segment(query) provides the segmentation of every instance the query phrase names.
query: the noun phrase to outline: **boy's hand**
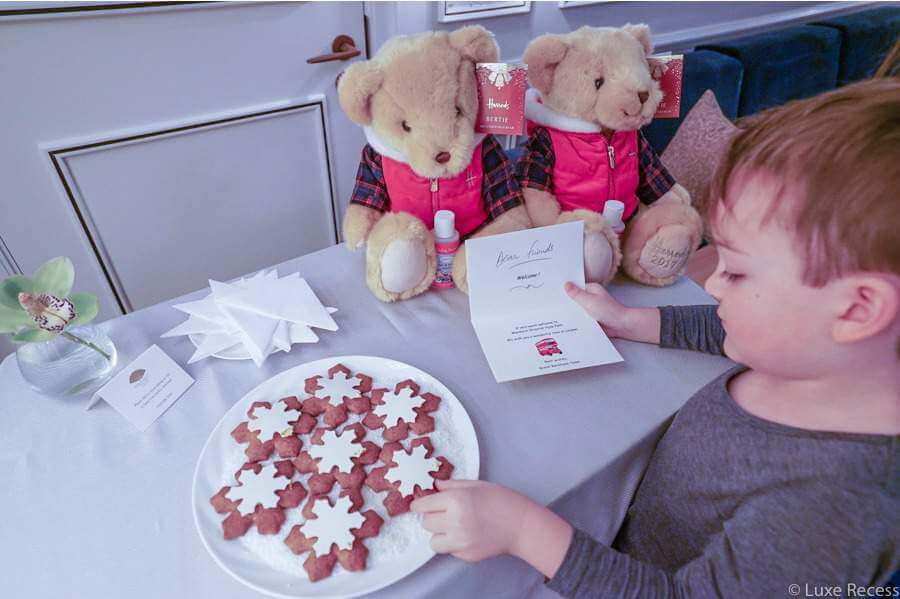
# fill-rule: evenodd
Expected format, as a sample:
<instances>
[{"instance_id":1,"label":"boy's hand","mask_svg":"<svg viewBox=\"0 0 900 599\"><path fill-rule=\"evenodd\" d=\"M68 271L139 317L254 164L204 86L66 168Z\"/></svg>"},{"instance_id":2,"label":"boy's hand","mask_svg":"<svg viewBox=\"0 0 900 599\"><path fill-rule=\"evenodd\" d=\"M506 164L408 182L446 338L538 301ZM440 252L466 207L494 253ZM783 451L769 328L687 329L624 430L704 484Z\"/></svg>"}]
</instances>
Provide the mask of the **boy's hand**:
<instances>
[{"instance_id":1,"label":"boy's hand","mask_svg":"<svg viewBox=\"0 0 900 599\"><path fill-rule=\"evenodd\" d=\"M511 554L525 560L548 577L552 577L561 563L570 542L572 531L571 526L554 513L524 496L502 486L483 481L461 480L437 481L438 492L412 501L411 511L423 514L422 526L432 533L431 547L438 553L448 553L467 561L477 561L502 554Z\"/></svg>"},{"instance_id":2,"label":"boy's hand","mask_svg":"<svg viewBox=\"0 0 900 599\"><path fill-rule=\"evenodd\" d=\"M527 498L499 485L477 480L449 480L436 482L440 493L425 496L412 502L411 511L423 514L423 527L434 534L430 544L437 553L448 553L467 561L477 561L500 554L511 553L517 542L517 536L522 527L523 506L531 502Z\"/></svg>"},{"instance_id":3,"label":"boy's hand","mask_svg":"<svg viewBox=\"0 0 900 599\"><path fill-rule=\"evenodd\" d=\"M612 297L602 285L595 283L588 283L583 290L571 282L567 282L564 287L567 294L586 311L591 318L599 322L610 335L616 337L620 336L624 326L628 309Z\"/></svg>"},{"instance_id":4,"label":"boy's hand","mask_svg":"<svg viewBox=\"0 0 900 599\"><path fill-rule=\"evenodd\" d=\"M613 298L603 286L595 283L588 283L583 290L571 282L567 282L564 287L567 294L586 311L589 316L600 323L609 336L632 340L658 344L660 339L660 317L658 308L630 308L622 304Z\"/></svg>"}]
</instances>

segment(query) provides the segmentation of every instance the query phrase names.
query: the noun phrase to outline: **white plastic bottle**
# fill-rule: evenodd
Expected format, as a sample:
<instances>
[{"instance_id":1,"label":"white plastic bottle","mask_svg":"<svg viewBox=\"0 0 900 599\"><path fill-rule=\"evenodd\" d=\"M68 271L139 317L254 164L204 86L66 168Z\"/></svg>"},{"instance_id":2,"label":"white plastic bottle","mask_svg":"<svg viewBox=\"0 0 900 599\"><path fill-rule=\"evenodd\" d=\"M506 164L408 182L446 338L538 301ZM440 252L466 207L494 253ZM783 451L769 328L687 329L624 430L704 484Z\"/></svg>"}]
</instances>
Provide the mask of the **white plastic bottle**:
<instances>
[{"instance_id":1,"label":"white plastic bottle","mask_svg":"<svg viewBox=\"0 0 900 599\"><path fill-rule=\"evenodd\" d=\"M623 217L625 206L623 202L616 200L609 200L605 202L602 215L610 224L615 232L621 240L625 229L625 225L623 221Z\"/></svg>"},{"instance_id":2,"label":"white plastic bottle","mask_svg":"<svg viewBox=\"0 0 900 599\"><path fill-rule=\"evenodd\" d=\"M436 272L433 286L437 288L453 288L452 269L453 261L459 246L459 234L455 227L455 213L449 210L440 210L435 213L434 222L435 245L437 262Z\"/></svg>"}]
</instances>

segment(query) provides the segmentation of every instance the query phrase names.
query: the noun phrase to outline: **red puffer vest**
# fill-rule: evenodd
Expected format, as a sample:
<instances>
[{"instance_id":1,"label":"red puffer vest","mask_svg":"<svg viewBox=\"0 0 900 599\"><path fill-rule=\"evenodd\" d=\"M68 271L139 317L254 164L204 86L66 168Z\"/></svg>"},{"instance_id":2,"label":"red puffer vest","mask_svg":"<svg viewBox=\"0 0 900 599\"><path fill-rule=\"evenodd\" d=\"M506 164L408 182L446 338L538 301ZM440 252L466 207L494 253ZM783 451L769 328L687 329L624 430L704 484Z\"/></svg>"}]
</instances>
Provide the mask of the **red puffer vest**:
<instances>
[{"instance_id":1,"label":"red puffer vest","mask_svg":"<svg viewBox=\"0 0 900 599\"><path fill-rule=\"evenodd\" d=\"M474 147L469 165L461 172L453 177L429 179L416 174L408 164L391 158L382 154L382 167L390 201L391 212L406 212L419 218L432 230L434 215L438 210L445 209L454 211L456 226L460 236L464 237L477 229L488 220L482 197L483 164L482 159L482 141Z\"/></svg>"},{"instance_id":2,"label":"red puffer vest","mask_svg":"<svg viewBox=\"0 0 900 599\"><path fill-rule=\"evenodd\" d=\"M548 108L542 105L533 90L529 90L529 100L526 104L527 131L530 136L535 126L542 126L549 132L555 157L553 172L554 193L563 210L586 209L601 213L607 200L620 200L626 205L623 218L627 220L636 211L638 204L636 193L639 182L638 131L617 131L609 138L599 131L586 131L591 128L598 129L593 124L554 113ZM583 130L573 131L568 128L577 128Z\"/></svg>"}]
</instances>

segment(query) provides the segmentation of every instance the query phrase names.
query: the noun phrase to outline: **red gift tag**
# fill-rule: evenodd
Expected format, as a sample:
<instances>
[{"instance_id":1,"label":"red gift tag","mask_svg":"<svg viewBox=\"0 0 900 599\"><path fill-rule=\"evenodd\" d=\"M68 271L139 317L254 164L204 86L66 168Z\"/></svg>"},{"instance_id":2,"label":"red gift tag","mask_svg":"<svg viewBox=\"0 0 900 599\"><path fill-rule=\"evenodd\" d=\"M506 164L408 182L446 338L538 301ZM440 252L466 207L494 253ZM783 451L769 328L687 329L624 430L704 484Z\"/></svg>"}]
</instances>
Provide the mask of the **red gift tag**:
<instances>
[{"instance_id":1,"label":"red gift tag","mask_svg":"<svg viewBox=\"0 0 900 599\"><path fill-rule=\"evenodd\" d=\"M651 71L654 70L654 61L665 68L664 73L658 78L663 95L662 99L653 118L680 118L680 113L683 70L683 55L665 55L650 57Z\"/></svg>"},{"instance_id":2,"label":"red gift tag","mask_svg":"<svg viewBox=\"0 0 900 599\"><path fill-rule=\"evenodd\" d=\"M479 104L479 110L475 130L479 133L510 135L520 135L524 133L524 101L527 84L527 64L492 63L476 63L476 75Z\"/></svg>"}]
</instances>

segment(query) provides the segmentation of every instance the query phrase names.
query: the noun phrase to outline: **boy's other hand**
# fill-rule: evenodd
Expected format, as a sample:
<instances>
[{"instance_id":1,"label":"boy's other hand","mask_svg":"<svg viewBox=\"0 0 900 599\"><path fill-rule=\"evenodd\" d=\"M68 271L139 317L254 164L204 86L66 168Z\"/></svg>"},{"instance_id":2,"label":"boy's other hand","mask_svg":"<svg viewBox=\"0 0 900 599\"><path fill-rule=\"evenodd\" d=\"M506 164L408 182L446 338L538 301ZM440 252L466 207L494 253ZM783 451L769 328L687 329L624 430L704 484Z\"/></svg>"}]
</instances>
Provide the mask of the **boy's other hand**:
<instances>
[{"instance_id":1,"label":"boy's other hand","mask_svg":"<svg viewBox=\"0 0 900 599\"><path fill-rule=\"evenodd\" d=\"M510 554L523 559L548 577L552 577L562 562L572 537L572 527L567 522L545 507L518 493L497 484L476 480L436 481L439 492L414 500L411 504L411 511L423 514L422 526L432 533L431 547L438 553L449 553L458 558L468 561L477 561L502 554Z\"/></svg>"},{"instance_id":2,"label":"boy's other hand","mask_svg":"<svg viewBox=\"0 0 900 599\"><path fill-rule=\"evenodd\" d=\"M595 283L588 283L583 290L570 281L563 286L567 294L586 311L589 316L600 323L609 336L650 343L660 343L660 316L658 308L630 308L615 300L603 286Z\"/></svg>"},{"instance_id":3,"label":"boy's other hand","mask_svg":"<svg viewBox=\"0 0 900 599\"><path fill-rule=\"evenodd\" d=\"M628 309L612 297L602 285L595 283L588 283L583 290L571 282L567 282L564 287L567 294L586 311L589 316L600 323L610 336L618 337L622 335Z\"/></svg>"}]
</instances>

